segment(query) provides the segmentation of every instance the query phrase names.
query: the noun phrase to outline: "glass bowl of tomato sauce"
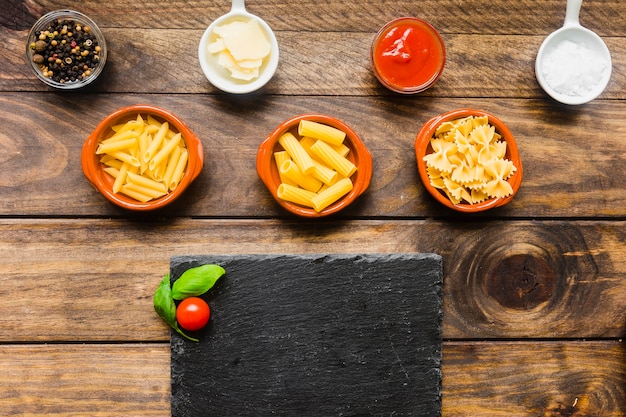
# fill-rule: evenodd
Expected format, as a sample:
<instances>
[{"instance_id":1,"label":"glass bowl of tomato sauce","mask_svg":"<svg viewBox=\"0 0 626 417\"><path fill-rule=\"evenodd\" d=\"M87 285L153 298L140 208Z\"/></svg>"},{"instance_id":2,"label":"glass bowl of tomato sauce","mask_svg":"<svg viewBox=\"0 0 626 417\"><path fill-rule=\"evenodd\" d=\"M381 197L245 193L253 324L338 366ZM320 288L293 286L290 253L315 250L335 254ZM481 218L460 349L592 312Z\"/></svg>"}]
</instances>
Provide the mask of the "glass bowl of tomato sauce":
<instances>
[{"instance_id":1,"label":"glass bowl of tomato sauce","mask_svg":"<svg viewBox=\"0 0 626 417\"><path fill-rule=\"evenodd\" d=\"M404 94L414 94L424 91L433 85L441 75L445 66L446 56L445 45L438 31L430 24L424 20L416 17L403 17L391 21L384 25L377 33L372 43L370 55L373 72L382 85L392 91Z\"/></svg>"}]
</instances>

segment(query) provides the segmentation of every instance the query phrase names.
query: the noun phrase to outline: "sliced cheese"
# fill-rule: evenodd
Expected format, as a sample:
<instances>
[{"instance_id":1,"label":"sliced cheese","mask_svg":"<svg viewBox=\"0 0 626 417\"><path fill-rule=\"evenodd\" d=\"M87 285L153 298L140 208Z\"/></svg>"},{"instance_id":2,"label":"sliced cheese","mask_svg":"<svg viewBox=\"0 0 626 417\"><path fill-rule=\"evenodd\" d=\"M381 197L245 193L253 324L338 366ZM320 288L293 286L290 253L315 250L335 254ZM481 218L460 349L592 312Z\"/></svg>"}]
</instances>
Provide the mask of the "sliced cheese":
<instances>
[{"instance_id":1,"label":"sliced cheese","mask_svg":"<svg viewBox=\"0 0 626 417\"><path fill-rule=\"evenodd\" d=\"M237 61L238 66L242 68L247 68L251 69L256 68L260 68L264 60L260 59L255 59L257 60L241 60Z\"/></svg>"},{"instance_id":2,"label":"sliced cheese","mask_svg":"<svg viewBox=\"0 0 626 417\"><path fill-rule=\"evenodd\" d=\"M218 54L218 64L229 71L232 77L236 79L247 81L257 78L264 59L271 53L271 46L264 31L256 20L252 19L248 21L235 21L219 26L215 27L214 32L217 36L216 40L208 45L208 51L213 54Z\"/></svg>"},{"instance_id":3,"label":"sliced cheese","mask_svg":"<svg viewBox=\"0 0 626 417\"><path fill-rule=\"evenodd\" d=\"M222 38L218 38L216 41L208 45L208 51L211 53L217 53L226 50L226 46Z\"/></svg>"},{"instance_id":4,"label":"sliced cheese","mask_svg":"<svg viewBox=\"0 0 626 417\"><path fill-rule=\"evenodd\" d=\"M258 77L259 73L259 66L251 68L246 68L239 65L239 64L232 56L228 51L222 51L218 56L218 64L223 67L230 71L232 77L236 79L247 81L251 80Z\"/></svg>"}]
</instances>

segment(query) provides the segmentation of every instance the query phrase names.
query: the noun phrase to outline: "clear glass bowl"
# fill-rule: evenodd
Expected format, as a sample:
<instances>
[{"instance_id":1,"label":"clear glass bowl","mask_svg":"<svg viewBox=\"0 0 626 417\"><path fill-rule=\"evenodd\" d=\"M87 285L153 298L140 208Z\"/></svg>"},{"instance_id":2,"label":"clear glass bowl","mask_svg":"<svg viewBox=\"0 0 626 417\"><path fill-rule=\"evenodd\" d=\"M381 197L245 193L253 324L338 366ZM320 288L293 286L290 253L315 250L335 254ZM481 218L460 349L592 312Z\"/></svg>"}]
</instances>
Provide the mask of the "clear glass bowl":
<instances>
[{"instance_id":1,"label":"clear glass bowl","mask_svg":"<svg viewBox=\"0 0 626 417\"><path fill-rule=\"evenodd\" d=\"M434 85L443 72L446 60L446 51L444 42L438 31L429 23L422 19L415 17L402 17L393 20L384 25L378 32L373 40L370 51L370 60L373 73L382 85L392 91L403 94L414 94L422 92ZM409 54L413 57L407 60L399 58L405 54ZM399 57L386 57L390 53ZM412 32L407 39L405 34ZM417 42L413 47L411 42ZM394 48L393 52L387 49Z\"/></svg>"},{"instance_id":2,"label":"clear glass bowl","mask_svg":"<svg viewBox=\"0 0 626 417\"><path fill-rule=\"evenodd\" d=\"M36 76L47 85L62 90L70 90L83 87L93 82L103 70L107 59L107 49L104 36L94 21L87 16L79 12L71 10L57 10L48 13L41 17L33 26L29 32L26 42L26 53L27 59ZM49 69L48 62L45 58L46 54L38 53L35 49L35 44L40 40L38 34L48 29L59 20L69 20L81 25L81 32L85 26L89 28L90 36L96 40L87 39L82 45L78 45L80 52L75 54L64 51L58 59L62 61L51 62L58 66L63 65L62 69L54 68L58 75L62 71L72 70L72 71L84 73L85 60L91 60L92 64L86 67L90 72L86 77L73 80L63 81L43 73ZM47 48L53 41L57 41L60 48L63 39L62 34L48 36L44 41ZM44 61L37 64L33 58L37 53ZM100 46L100 52L95 53L96 46ZM77 30L74 28L68 28L68 31ZM81 56L81 53L87 53L87 56ZM48 58L54 59L54 55ZM99 58L94 58L95 54Z\"/></svg>"}]
</instances>

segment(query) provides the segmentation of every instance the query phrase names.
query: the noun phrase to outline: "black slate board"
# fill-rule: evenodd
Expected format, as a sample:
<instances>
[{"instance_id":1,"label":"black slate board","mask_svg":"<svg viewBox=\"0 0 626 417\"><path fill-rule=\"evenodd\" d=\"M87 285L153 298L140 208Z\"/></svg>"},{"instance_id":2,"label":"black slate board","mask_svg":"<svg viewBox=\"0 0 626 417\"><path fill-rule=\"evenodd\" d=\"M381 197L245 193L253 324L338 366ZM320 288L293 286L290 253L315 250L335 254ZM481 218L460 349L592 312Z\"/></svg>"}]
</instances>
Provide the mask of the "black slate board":
<instances>
[{"instance_id":1,"label":"black slate board","mask_svg":"<svg viewBox=\"0 0 626 417\"><path fill-rule=\"evenodd\" d=\"M201 339L197 344L171 332L172 417L226 416L441 416L441 299L442 269L441 258L434 254L363 255L236 255L184 256L171 258L172 283L188 268L214 262L224 267L227 272L204 297L210 304L212 316L208 326L194 335Z\"/></svg>"}]
</instances>

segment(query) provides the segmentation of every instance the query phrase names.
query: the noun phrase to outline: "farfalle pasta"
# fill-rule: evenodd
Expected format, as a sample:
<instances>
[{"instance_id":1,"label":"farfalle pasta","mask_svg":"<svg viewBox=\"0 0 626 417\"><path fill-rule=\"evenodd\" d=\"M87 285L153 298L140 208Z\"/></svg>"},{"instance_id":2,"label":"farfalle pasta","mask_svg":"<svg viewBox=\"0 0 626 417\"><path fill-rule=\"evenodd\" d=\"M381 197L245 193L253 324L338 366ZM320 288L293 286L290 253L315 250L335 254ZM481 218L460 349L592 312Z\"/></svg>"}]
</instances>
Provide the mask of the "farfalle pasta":
<instances>
[{"instance_id":1,"label":"farfalle pasta","mask_svg":"<svg viewBox=\"0 0 626 417\"><path fill-rule=\"evenodd\" d=\"M476 117L470 116L442 123L435 131L434 135L430 140L430 146L433 151L422 158L426 163L427 172L431 185L441 191L455 204L476 204L491 198L503 198L513 194L513 189L507 180L518 170L511 160L506 159L507 145L501 136L489 122L487 116Z\"/></svg>"}]
</instances>

